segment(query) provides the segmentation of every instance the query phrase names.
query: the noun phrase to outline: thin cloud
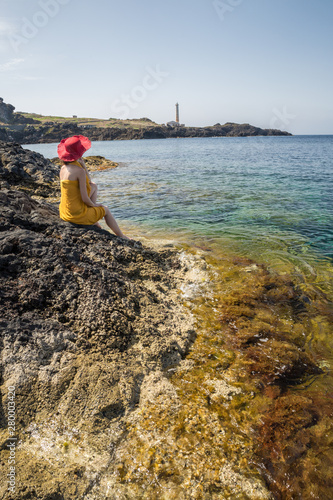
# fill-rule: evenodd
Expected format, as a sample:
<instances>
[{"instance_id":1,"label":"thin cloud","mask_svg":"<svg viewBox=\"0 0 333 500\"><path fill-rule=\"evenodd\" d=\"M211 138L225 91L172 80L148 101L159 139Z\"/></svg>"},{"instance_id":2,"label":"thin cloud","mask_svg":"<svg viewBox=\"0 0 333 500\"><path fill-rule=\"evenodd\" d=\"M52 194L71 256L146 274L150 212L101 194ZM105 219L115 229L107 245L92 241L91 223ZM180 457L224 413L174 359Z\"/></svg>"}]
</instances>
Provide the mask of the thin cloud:
<instances>
[{"instance_id":1,"label":"thin cloud","mask_svg":"<svg viewBox=\"0 0 333 500\"><path fill-rule=\"evenodd\" d=\"M18 29L18 23L16 18L10 18L0 17L0 53L7 53L11 49L10 42L10 38L17 33Z\"/></svg>"},{"instance_id":2,"label":"thin cloud","mask_svg":"<svg viewBox=\"0 0 333 500\"><path fill-rule=\"evenodd\" d=\"M12 77L13 79L23 81L33 81L42 80L45 78L43 77L38 77L26 75L16 75Z\"/></svg>"},{"instance_id":3,"label":"thin cloud","mask_svg":"<svg viewBox=\"0 0 333 500\"><path fill-rule=\"evenodd\" d=\"M0 64L0 72L4 72L9 71L15 68L25 60L23 59L15 58L3 64Z\"/></svg>"},{"instance_id":4,"label":"thin cloud","mask_svg":"<svg viewBox=\"0 0 333 500\"><path fill-rule=\"evenodd\" d=\"M16 27L14 23L10 22L8 19L4 18L0 18L0 37L4 37L8 36L12 34L16 31Z\"/></svg>"}]
</instances>

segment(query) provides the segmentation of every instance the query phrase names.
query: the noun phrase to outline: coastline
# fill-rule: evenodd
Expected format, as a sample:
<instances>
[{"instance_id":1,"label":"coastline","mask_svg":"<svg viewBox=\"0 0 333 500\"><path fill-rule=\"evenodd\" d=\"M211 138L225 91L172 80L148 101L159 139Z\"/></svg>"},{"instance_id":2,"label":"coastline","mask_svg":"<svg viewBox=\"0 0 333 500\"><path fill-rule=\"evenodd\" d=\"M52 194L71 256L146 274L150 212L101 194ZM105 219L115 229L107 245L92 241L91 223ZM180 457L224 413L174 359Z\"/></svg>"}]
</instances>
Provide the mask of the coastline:
<instances>
[{"instance_id":1,"label":"coastline","mask_svg":"<svg viewBox=\"0 0 333 500\"><path fill-rule=\"evenodd\" d=\"M193 313L183 305L184 297L188 300L202 293L208 279L205 262L201 255L180 254L167 243L155 242L155 251L136 242L124 243L105 231L76 227L59 221L53 209L45 204L32 200L24 193L11 190L1 190L1 218L9 210L6 230L1 234L2 268L6 267L2 288L7 305L1 327L4 348L1 356L3 405L7 405L8 387L15 387L17 412L15 470L18 481L14 492L7 496L3 485L1 492L3 498L20 498L26 488L43 499L61 490L65 498L75 489L77 495L88 495L97 499L105 498L113 481L114 494L138 494L148 486L144 477L142 486L138 477L125 486L122 477L122 467L132 458L137 437L129 439L127 433L150 422L144 415L158 404L161 411L173 411L181 406L176 388L168 378L170 374L186 371L190 367L185 358L196 337ZM260 481L247 479L225 463L224 477L231 484L237 479L236 491L243 489L252 498L269 498L267 493L257 497L258 491L266 491ZM2 447L8 442L7 429L4 425L1 435ZM183 493L171 481L164 489L176 488L180 499ZM5 477L8 452L4 451L3 473ZM197 489L188 484L188 493ZM156 492L154 487L150 493L154 499Z\"/></svg>"},{"instance_id":2,"label":"coastline","mask_svg":"<svg viewBox=\"0 0 333 500\"><path fill-rule=\"evenodd\" d=\"M124 242L106 231L76 226L60 221L55 208L47 202L33 200L26 192L28 179L20 186L17 172L14 178L9 167L5 188L1 186L0 206L3 229L1 236L2 299L6 304L6 311L2 319L1 334L4 347L1 354L3 407L8 405L8 388L15 388L16 422L15 434L10 438L18 440L15 450L15 472L17 480L14 489L6 493L6 483L1 486L1 497L19 499L26 488L43 499L61 490L65 499L75 487L76 495L92 494L91 498L103 499L110 487L108 478L112 476L117 492L123 485L118 457L131 456L133 442L126 438L130 427L146 424L142 416L160 400L165 411L172 410L179 399L175 388L168 379L169 374L186 369L186 356L196 337L194 314L184 302L204 292L208 279L207 268L204 257L175 249L170 241L153 241L154 250L137 242ZM4 456L1 473L6 476L9 457L6 445L9 441L6 417L3 413L1 439ZM231 482L242 477L226 467L224 474ZM127 493L140 491L142 487L134 481ZM15 154L28 155L31 170L31 153L16 150ZM38 175L45 172L45 164L39 164ZM242 487L250 491L250 483L244 479ZM11 180L24 191L12 190ZM32 185L36 182L37 173L33 172ZM40 163L42 158L38 155L33 158ZM49 189L44 194L48 200Z\"/></svg>"},{"instance_id":3,"label":"coastline","mask_svg":"<svg viewBox=\"0 0 333 500\"><path fill-rule=\"evenodd\" d=\"M59 142L64 137L68 137L72 135L83 135L94 141L132 140L155 139L178 138L223 137L275 136L293 136L289 132L273 129L264 129L248 124L227 123L223 125L217 124L213 126L201 127L170 127L163 125L145 125L140 127L128 126L98 127L86 128L86 126L81 126L74 122L69 121L65 123L56 123L49 125L41 125L37 126L31 125L6 125L0 126L0 140L16 142L20 144L31 144Z\"/></svg>"},{"instance_id":4,"label":"coastline","mask_svg":"<svg viewBox=\"0 0 333 500\"><path fill-rule=\"evenodd\" d=\"M302 318L309 309L308 294L287 276L279 277L254 261L225 254L218 258L208 249L180 247L170 240L125 243L105 231L76 227L60 221L48 198L50 187L46 184L43 204L28 198L28 185L41 187L45 181L42 177L53 166L39 155L15 149L12 158L25 154L29 162L16 163L16 172L8 162L6 186L1 191L3 227L2 240L2 268L5 273L6 325L2 324L5 346L2 359L5 382L17 385L17 412L25 410L18 436L22 441L17 451L17 473L23 483L42 498L60 491L69 497L74 490L90 499L135 496L145 493L151 498L172 494L185 499L189 494L208 499L243 494L254 500L280 493L285 485L283 459L291 460L305 476L312 470L306 453L316 453L316 439L322 440L325 432L331 432L328 419L330 405L316 386L316 377L327 370L320 357L313 359L305 341L312 332ZM275 484L257 472L264 462L269 471L273 467ZM318 321L317 296L313 291L310 321ZM294 393L289 384L305 388L301 394ZM91 291L98 297L98 309L91 301ZM255 375L246 370L256 362ZM256 447L258 442L267 455L262 456ZM283 460L274 462L276 448ZM277 364L266 364L273 353ZM311 378L315 381L308 391L305 386ZM13 187L24 188L25 193L12 191ZM40 165L34 173L32 160ZM65 472L69 479L61 486ZM289 330L290 316L295 319ZM285 442L279 432L287 434Z\"/></svg>"}]
</instances>

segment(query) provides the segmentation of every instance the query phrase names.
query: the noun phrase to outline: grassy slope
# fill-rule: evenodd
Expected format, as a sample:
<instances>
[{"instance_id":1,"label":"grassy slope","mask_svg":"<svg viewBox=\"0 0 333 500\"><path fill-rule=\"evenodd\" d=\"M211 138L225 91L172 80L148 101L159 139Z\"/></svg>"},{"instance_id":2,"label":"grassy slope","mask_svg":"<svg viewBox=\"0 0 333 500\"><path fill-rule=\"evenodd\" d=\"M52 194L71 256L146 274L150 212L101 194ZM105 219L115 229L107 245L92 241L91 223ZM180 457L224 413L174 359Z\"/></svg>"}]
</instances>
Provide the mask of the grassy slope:
<instances>
[{"instance_id":1,"label":"grassy slope","mask_svg":"<svg viewBox=\"0 0 333 500\"><path fill-rule=\"evenodd\" d=\"M140 128L150 126L158 126L158 124L146 118L126 120L116 119L111 118L108 120L93 118L74 118L54 116L44 116L39 114L29 113L19 112L27 118L32 118L36 120L40 121L40 125L44 125L45 122L64 123L68 122L75 123L80 126L89 125L93 125L97 127L125 127ZM36 123L34 126L38 126Z\"/></svg>"}]
</instances>

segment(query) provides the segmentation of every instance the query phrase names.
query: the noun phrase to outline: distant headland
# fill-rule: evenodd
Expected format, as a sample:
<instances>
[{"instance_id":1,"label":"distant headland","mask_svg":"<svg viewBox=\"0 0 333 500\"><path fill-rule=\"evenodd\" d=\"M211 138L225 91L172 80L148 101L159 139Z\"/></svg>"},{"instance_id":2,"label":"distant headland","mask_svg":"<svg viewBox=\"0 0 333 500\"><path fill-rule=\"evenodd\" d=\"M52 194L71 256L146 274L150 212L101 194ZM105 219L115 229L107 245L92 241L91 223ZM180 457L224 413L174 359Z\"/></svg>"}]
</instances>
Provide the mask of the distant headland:
<instances>
[{"instance_id":1,"label":"distant headland","mask_svg":"<svg viewBox=\"0 0 333 500\"><path fill-rule=\"evenodd\" d=\"M275 129L262 129L249 124L226 123L222 125L218 123L212 126L202 127L172 126L173 122L166 124L157 124L148 118L132 119L121 119L111 118L107 120L88 118L80 118L76 116L69 118L54 116L45 116L33 113L16 112L13 105L4 103L0 97L0 140L25 144L58 142L63 138L73 135L82 134L93 140L107 141L112 140L122 140L155 139L190 137L235 137L258 136L291 136L288 132Z\"/></svg>"}]
</instances>

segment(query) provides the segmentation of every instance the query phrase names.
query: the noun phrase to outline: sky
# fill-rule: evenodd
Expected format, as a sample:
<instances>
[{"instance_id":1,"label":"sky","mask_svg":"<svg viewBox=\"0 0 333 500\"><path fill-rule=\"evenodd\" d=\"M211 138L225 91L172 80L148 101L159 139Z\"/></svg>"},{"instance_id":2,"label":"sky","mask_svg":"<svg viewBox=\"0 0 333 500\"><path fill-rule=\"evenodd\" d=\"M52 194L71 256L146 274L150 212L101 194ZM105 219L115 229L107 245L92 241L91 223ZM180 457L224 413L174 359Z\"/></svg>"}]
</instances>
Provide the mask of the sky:
<instances>
[{"instance_id":1,"label":"sky","mask_svg":"<svg viewBox=\"0 0 333 500\"><path fill-rule=\"evenodd\" d=\"M46 115L103 118L136 118L147 117L159 123L175 120L175 103L180 103L180 122L190 126L205 126L228 122L247 123L264 128L278 128L296 134L333 134L333 68L332 61L333 39L333 0L70 0L0 0L0 95L6 103L14 104L16 111L34 112Z\"/></svg>"}]
</instances>

